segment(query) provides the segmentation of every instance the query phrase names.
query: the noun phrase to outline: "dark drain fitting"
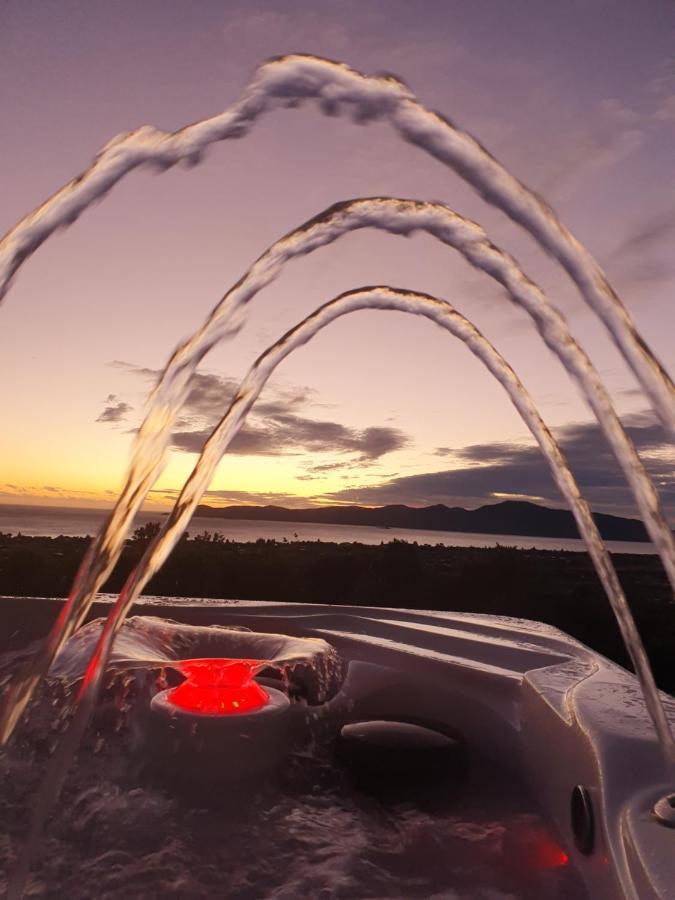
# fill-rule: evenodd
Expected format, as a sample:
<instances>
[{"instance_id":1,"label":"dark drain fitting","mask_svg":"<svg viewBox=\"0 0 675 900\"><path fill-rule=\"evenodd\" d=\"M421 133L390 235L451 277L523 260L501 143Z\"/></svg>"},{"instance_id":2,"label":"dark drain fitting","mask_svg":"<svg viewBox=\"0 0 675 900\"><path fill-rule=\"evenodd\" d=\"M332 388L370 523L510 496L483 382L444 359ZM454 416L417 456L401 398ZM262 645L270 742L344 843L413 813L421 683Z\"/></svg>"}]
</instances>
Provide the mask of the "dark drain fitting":
<instances>
[{"instance_id":1,"label":"dark drain fitting","mask_svg":"<svg viewBox=\"0 0 675 900\"><path fill-rule=\"evenodd\" d=\"M571 824L576 846L581 853L588 856L593 852L595 841L595 828L593 807L591 797L587 788L582 785L578 785L573 788L571 799Z\"/></svg>"}]
</instances>

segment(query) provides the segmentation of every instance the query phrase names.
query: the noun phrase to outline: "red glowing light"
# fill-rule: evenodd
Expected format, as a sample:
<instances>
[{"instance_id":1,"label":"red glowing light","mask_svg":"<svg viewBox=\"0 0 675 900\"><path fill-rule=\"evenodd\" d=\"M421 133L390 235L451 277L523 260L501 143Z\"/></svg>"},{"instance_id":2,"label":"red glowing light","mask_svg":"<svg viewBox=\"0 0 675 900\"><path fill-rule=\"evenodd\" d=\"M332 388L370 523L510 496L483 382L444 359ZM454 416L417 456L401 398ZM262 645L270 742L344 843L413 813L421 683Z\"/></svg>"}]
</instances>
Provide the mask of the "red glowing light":
<instances>
[{"instance_id":1,"label":"red glowing light","mask_svg":"<svg viewBox=\"0 0 675 900\"><path fill-rule=\"evenodd\" d=\"M252 712L265 706L270 697L253 678L253 672L260 669L263 663L257 660L216 659L183 660L178 667L187 679L171 691L167 698L171 704L181 709L206 715L233 715Z\"/></svg>"},{"instance_id":2,"label":"red glowing light","mask_svg":"<svg viewBox=\"0 0 675 900\"><path fill-rule=\"evenodd\" d=\"M559 868L568 864L569 860L569 855L552 840L542 841L535 854L535 865L543 869L550 869Z\"/></svg>"},{"instance_id":3,"label":"red glowing light","mask_svg":"<svg viewBox=\"0 0 675 900\"><path fill-rule=\"evenodd\" d=\"M509 868L524 872L531 872L545 870L557 869L568 865L570 861L569 855L553 838L545 827L537 823L519 823L509 830L505 838L505 846Z\"/></svg>"}]
</instances>

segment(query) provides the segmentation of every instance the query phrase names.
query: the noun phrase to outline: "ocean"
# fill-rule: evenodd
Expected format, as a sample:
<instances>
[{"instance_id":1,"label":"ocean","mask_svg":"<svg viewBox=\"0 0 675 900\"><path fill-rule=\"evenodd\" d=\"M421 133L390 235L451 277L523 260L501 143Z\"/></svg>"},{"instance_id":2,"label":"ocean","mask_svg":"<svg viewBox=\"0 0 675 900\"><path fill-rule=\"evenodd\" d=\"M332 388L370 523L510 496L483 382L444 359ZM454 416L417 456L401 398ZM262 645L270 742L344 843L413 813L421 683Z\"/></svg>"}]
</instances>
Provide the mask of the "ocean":
<instances>
[{"instance_id":1,"label":"ocean","mask_svg":"<svg viewBox=\"0 0 675 900\"><path fill-rule=\"evenodd\" d=\"M397 540L427 544L460 547L493 547L498 545L527 549L556 550L585 552L585 546L580 539L571 539L438 531L414 529L285 522L271 522L252 520L232 520L195 516L187 529L191 537L203 532L219 532L227 539L238 542L253 542L260 538L281 541L317 541L343 543L379 544ZM28 536L94 536L108 511L97 509L12 505L0 505L0 533L21 534ZM608 541L607 548L614 553L655 554L652 543ZM140 513L136 518L135 527L150 521L161 521L165 513L152 511Z\"/></svg>"}]
</instances>

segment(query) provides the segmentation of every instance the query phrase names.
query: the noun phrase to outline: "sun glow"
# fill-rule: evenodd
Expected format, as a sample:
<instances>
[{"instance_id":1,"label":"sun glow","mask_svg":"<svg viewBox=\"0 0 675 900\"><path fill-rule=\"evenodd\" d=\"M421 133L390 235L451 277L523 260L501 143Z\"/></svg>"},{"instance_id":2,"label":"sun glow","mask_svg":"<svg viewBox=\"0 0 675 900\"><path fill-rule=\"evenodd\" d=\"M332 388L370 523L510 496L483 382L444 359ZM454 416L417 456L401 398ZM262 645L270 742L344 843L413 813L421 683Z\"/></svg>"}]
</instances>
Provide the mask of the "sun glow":
<instances>
[{"instance_id":1,"label":"sun glow","mask_svg":"<svg viewBox=\"0 0 675 900\"><path fill-rule=\"evenodd\" d=\"M378 465L364 466L344 455L335 454L260 456L225 455L202 502L213 506L239 504L317 505L340 502L330 496L348 487L365 487L382 483L391 474ZM116 458L100 448L87 447L76 452L58 452L47 460L42 456L15 458L12 464L6 466L0 484L0 504L102 507L112 505L117 499L124 459ZM195 455L173 452L164 471L149 494L147 507L165 509L173 505L195 462Z\"/></svg>"}]
</instances>

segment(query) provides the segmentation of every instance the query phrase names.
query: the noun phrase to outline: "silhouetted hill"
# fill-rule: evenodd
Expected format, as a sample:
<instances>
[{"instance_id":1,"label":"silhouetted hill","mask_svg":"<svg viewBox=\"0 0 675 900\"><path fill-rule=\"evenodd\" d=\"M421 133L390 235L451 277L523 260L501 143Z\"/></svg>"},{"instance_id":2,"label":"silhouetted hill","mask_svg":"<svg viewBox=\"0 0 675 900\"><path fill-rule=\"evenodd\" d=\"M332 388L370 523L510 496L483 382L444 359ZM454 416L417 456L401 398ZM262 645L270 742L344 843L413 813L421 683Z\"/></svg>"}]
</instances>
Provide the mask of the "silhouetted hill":
<instances>
[{"instance_id":1,"label":"silhouetted hill","mask_svg":"<svg viewBox=\"0 0 675 900\"><path fill-rule=\"evenodd\" d=\"M539 537L578 538L579 534L572 514L567 510L549 508L525 501L505 501L471 510L442 505L414 508L402 505L392 505L376 508L368 508L357 506L336 506L296 509L273 506L233 506L220 508L199 505L196 515L230 519L237 519L405 528L470 533L483 533ZM639 520L597 513L594 518L602 536L610 541L648 541L644 524Z\"/></svg>"}]
</instances>

